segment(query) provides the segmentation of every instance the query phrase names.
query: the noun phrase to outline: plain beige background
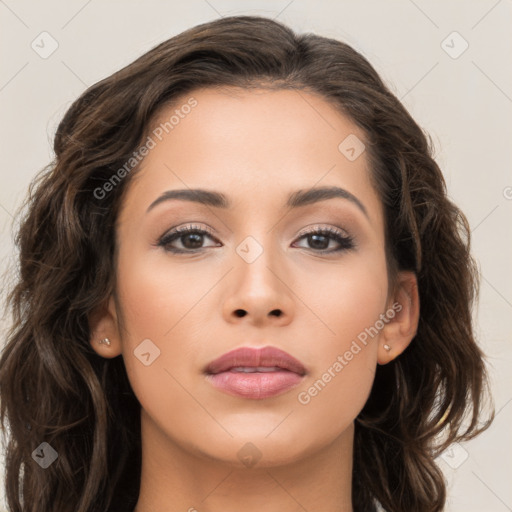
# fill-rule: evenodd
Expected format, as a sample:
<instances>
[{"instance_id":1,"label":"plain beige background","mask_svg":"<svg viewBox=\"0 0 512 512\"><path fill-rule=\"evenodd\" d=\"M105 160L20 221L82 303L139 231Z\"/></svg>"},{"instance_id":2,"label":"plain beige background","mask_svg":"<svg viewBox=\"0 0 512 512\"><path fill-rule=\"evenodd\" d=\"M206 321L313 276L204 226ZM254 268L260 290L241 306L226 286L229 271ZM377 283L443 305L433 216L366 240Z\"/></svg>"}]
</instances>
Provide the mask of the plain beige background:
<instances>
[{"instance_id":1,"label":"plain beige background","mask_svg":"<svg viewBox=\"0 0 512 512\"><path fill-rule=\"evenodd\" d=\"M473 250L482 270L481 298L475 314L478 336L488 356L497 414L494 425L480 437L443 455L438 461L449 481L447 512L504 512L512 510L512 435L511 319L512 307L512 171L512 69L509 64L512 53L512 0L444 1L409 0L383 1L325 1L303 0L245 1L225 0L152 1L74 0L66 2L0 0L0 98L2 155L0 189L0 254L3 270L16 257L12 241L13 218L33 176L52 159L52 140L57 124L73 100L90 85L119 69L162 41L194 25L232 14L259 14L285 22L300 32L309 31L343 40L365 54L416 119L431 135L436 147L437 159L445 175L450 195L466 213L472 229ZM2 318L2 332L8 324L8 318ZM0 503L2 511L3 488Z\"/></svg>"}]
</instances>

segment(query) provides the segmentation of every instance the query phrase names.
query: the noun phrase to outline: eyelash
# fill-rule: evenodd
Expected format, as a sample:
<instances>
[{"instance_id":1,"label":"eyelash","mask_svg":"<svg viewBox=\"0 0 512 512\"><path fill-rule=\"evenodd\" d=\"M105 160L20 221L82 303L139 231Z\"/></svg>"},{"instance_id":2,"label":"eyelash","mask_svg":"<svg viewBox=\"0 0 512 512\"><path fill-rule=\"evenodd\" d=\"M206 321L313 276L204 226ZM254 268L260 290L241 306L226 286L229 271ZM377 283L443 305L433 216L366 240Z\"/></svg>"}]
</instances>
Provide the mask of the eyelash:
<instances>
[{"instance_id":1,"label":"eyelash","mask_svg":"<svg viewBox=\"0 0 512 512\"><path fill-rule=\"evenodd\" d=\"M308 236L316 235L329 237L331 240L335 240L341 246L336 249L325 249L319 250L311 249L313 252L321 254L330 254L337 253L342 251L354 249L356 244L351 236L344 235L338 230L330 227L328 228L315 228L302 233L298 238L299 240ZM176 254L194 254L200 252L202 248L194 250L186 250L170 247L170 243L177 239L180 239L183 235L192 234L206 235L214 239L215 238L211 232L197 226L191 225L176 229L162 236L156 245L163 247L167 251Z\"/></svg>"}]
</instances>

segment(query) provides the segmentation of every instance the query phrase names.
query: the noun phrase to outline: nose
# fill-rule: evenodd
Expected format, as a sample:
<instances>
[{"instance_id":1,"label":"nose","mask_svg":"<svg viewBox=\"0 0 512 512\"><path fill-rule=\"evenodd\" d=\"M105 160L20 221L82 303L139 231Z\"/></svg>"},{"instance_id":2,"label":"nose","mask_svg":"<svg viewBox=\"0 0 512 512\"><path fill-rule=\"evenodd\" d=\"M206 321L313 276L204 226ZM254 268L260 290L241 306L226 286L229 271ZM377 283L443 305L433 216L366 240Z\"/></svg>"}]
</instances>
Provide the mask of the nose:
<instances>
[{"instance_id":1,"label":"nose","mask_svg":"<svg viewBox=\"0 0 512 512\"><path fill-rule=\"evenodd\" d=\"M261 327L266 325L283 326L290 323L294 314L294 305L292 287L289 274L282 267L278 265L277 258L270 258L270 250L265 250L258 258L250 263L236 256L235 267L229 274L228 294L223 305L223 316L227 322L232 323L246 322L252 325Z\"/></svg>"}]
</instances>

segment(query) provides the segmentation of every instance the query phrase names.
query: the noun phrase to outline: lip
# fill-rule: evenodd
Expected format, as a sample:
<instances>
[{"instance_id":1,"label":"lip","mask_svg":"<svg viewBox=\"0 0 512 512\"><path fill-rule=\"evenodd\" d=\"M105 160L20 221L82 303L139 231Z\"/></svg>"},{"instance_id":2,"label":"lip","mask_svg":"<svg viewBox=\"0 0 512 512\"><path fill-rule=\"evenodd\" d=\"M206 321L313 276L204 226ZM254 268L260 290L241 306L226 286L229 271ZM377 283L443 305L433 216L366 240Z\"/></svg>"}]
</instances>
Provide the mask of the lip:
<instances>
[{"instance_id":1,"label":"lip","mask_svg":"<svg viewBox=\"0 0 512 512\"><path fill-rule=\"evenodd\" d=\"M281 394L298 385L304 378L307 372L303 364L291 355L275 347L268 346L261 348L242 347L229 352L209 363L204 370L208 382L221 391L231 395L251 399L264 399ZM249 372L241 371L241 367L251 371Z\"/></svg>"}]
</instances>

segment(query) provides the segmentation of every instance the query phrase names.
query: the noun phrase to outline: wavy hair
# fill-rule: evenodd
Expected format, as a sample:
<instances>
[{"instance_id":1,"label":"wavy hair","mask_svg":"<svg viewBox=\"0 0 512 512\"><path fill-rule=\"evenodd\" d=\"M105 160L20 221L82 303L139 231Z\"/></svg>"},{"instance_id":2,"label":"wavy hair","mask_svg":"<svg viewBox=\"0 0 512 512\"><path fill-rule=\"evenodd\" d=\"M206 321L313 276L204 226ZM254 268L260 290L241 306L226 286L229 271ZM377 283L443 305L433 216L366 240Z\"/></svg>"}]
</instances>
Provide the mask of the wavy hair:
<instances>
[{"instance_id":1,"label":"wavy hair","mask_svg":"<svg viewBox=\"0 0 512 512\"><path fill-rule=\"evenodd\" d=\"M58 127L54 140L54 160L32 181L16 236L19 257L16 278L6 301L13 320L0 360L1 423L6 442L6 496L11 512L108 512L132 510L138 498L141 465L140 406L131 388L122 358L100 358L90 345L89 315L116 292L115 225L124 192L137 171L136 167L100 198L96 190L103 190L143 142L156 116L180 97L203 87L290 89L318 94L363 129L372 181L384 207L387 263L392 277L399 269L416 272L421 304L417 334L406 351L391 363L378 367L370 397L355 421L353 492L354 511L367 512L379 505L386 511L441 512L446 498L445 482L434 458L453 442L472 438L489 425L493 413L482 423L487 386L484 357L473 335L472 306L478 294L478 269L470 254L470 230L465 216L447 197L445 181L433 157L431 141L362 55L343 42L312 34L297 34L283 24L259 16L233 16L201 24L163 42L122 69L88 88L69 108ZM45 470L35 463L33 453L45 441L58 453L58 459Z\"/></svg>"}]
</instances>

